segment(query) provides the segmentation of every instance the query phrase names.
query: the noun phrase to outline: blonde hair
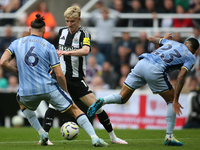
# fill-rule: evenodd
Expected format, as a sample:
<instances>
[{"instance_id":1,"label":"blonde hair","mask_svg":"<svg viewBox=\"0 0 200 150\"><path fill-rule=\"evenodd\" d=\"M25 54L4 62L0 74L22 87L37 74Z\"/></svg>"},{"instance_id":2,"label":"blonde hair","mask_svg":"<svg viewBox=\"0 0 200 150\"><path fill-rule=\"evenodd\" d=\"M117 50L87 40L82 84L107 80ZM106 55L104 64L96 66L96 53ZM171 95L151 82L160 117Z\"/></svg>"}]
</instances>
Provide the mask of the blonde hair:
<instances>
[{"instance_id":1,"label":"blonde hair","mask_svg":"<svg viewBox=\"0 0 200 150\"><path fill-rule=\"evenodd\" d=\"M76 5L69 7L64 13L64 17L67 18L75 18L76 19L80 17L81 16L81 12L80 7L79 7Z\"/></svg>"}]
</instances>

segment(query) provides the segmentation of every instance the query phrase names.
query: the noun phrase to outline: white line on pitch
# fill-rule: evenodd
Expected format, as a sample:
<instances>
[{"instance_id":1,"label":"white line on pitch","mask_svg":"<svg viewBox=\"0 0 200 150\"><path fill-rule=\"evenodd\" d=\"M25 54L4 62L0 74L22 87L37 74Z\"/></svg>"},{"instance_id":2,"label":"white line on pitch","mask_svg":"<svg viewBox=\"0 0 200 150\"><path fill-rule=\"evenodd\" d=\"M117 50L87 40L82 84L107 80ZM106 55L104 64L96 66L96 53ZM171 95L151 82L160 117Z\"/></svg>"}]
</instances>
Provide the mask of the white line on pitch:
<instances>
[{"instance_id":1,"label":"white line on pitch","mask_svg":"<svg viewBox=\"0 0 200 150\"><path fill-rule=\"evenodd\" d=\"M16 141L14 142L0 142L0 144L9 144L13 143L14 144L29 143L38 143L38 141ZM54 143L70 142L74 142L87 141L92 141L90 140L74 140L70 141L66 140L58 140L54 141L50 141ZM123 140L130 141L134 141L149 140L163 140L163 138L161 139L162 138L158 139L125 139ZM192 139L190 138L178 138L181 139ZM110 141L110 139L103 139L106 141ZM194 139L199 139L197 138L191 138Z\"/></svg>"}]
</instances>

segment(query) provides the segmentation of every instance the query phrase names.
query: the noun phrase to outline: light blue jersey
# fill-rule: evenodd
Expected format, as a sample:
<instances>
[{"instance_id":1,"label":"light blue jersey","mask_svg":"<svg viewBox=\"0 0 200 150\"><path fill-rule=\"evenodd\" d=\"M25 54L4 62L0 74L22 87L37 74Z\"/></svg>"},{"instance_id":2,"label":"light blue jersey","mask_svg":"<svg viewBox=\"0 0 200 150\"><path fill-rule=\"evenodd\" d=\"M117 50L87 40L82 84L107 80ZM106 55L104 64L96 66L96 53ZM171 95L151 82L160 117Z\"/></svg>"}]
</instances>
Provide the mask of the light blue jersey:
<instances>
[{"instance_id":1,"label":"light blue jersey","mask_svg":"<svg viewBox=\"0 0 200 150\"><path fill-rule=\"evenodd\" d=\"M145 53L139 56L140 61L137 64L131 71L127 77L124 83L124 85L133 90L137 89L146 84L147 83L154 94L163 92L168 91L172 89L172 86L168 79L167 74L167 72L184 67L188 72L192 68L195 62L195 58L194 56L184 44L178 43L179 42L163 39L160 40L161 47L149 54L150 53Z\"/></svg>"},{"instance_id":2,"label":"light blue jersey","mask_svg":"<svg viewBox=\"0 0 200 150\"><path fill-rule=\"evenodd\" d=\"M195 58L194 56L184 44L174 41L165 39L161 39L159 43L163 45L161 47L149 54L146 53L139 56L139 59L145 58L162 70L164 72L169 72L173 70L179 69L182 67L184 67L189 72L194 65L195 63Z\"/></svg>"},{"instance_id":3,"label":"light blue jersey","mask_svg":"<svg viewBox=\"0 0 200 150\"><path fill-rule=\"evenodd\" d=\"M16 57L16 61L18 70L19 78L19 89L18 94L21 96L35 95L48 93L53 91L57 89L56 84L57 84L56 80L52 78L50 74L48 72L50 68L50 66L54 67L61 64L60 63L60 62L57 55L56 50L54 46L44 39L38 36L34 35L31 35L26 37L18 39L12 42L11 45L6 49L11 53L12 57Z\"/></svg>"}]
</instances>

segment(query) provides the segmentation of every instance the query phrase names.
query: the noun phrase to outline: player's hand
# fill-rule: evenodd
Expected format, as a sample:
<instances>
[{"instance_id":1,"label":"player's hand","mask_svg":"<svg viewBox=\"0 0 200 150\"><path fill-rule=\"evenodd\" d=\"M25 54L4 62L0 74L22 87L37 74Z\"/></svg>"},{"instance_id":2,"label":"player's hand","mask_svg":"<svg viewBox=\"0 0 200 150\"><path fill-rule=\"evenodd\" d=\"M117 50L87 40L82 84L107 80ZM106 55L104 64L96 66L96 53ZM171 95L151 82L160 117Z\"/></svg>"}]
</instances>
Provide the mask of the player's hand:
<instances>
[{"instance_id":1,"label":"player's hand","mask_svg":"<svg viewBox=\"0 0 200 150\"><path fill-rule=\"evenodd\" d=\"M181 107L183 110L183 108L180 103L179 103L175 101L173 101L173 111L177 113L176 114L179 116L182 115Z\"/></svg>"},{"instance_id":2,"label":"player's hand","mask_svg":"<svg viewBox=\"0 0 200 150\"><path fill-rule=\"evenodd\" d=\"M49 73L51 75L53 71L52 69Z\"/></svg>"},{"instance_id":3,"label":"player's hand","mask_svg":"<svg viewBox=\"0 0 200 150\"><path fill-rule=\"evenodd\" d=\"M165 39L172 40L172 33L167 33L163 38Z\"/></svg>"},{"instance_id":4,"label":"player's hand","mask_svg":"<svg viewBox=\"0 0 200 150\"><path fill-rule=\"evenodd\" d=\"M58 50L56 51L59 58L60 58L63 53L63 51L62 50Z\"/></svg>"}]
</instances>

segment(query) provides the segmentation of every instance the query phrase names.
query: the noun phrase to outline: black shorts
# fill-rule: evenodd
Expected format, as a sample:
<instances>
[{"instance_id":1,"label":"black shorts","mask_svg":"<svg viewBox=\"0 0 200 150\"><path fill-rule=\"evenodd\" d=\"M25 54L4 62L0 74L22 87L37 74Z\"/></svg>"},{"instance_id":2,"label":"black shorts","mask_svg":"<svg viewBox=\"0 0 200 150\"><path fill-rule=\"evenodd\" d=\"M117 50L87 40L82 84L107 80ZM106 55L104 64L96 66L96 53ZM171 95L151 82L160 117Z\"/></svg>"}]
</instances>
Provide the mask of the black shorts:
<instances>
[{"instance_id":1,"label":"black shorts","mask_svg":"<svg viewBox=\"0 0 200 150\"><path fill-rule=\"evenodd\" d=\"M92 93L92 92L89 88L89 86L85 83L84 79L68 79L67 82L67 86L69 93L73 100L74 101L78 101L80 97L82 97L90 93Z\"/></svg>"}]
</instances>

